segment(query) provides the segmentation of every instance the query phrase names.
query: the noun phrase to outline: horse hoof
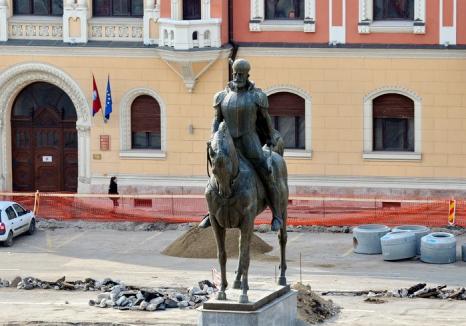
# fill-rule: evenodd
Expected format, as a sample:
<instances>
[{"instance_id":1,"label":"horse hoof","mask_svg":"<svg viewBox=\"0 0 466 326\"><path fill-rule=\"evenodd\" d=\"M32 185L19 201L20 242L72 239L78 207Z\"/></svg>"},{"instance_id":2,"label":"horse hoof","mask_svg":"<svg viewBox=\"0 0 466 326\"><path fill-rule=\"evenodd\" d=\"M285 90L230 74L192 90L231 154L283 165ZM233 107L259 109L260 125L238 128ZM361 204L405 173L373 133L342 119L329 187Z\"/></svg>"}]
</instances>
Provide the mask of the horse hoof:
<instances>
[{"instance_id":1,"label":"horse hoof","mask_svg":"<svg viewBox=\"0 0 466 326\"><path fill-rule=\"evenodd\" d=\"M217 300L227 300L226 295L226 293L224 292L219 292L217 296Z\"/></svg>"},{"instance_id":2,"label":"horse hoof","mask_svg":"<svg viewBox=\"0 0 466 326\"><path fill-rule=\"evenodd\" d=\"M246 303L250 302L248 300L248 296L244 294L243 294L241 295L240 295L239 299L239 303Z\"/></svg>"},{"instance_id":3,"label":"horse hoof","mask_svg":"<svg viewBox=\"0 0 466 326\"><path fill-rule=\"evenodd\" d=\"M234 289L240 289L241 287L241 281L239 280L235 280L233 286Z\"/></svg>"},{"instance_id":4,"label":"horse hoof","mask_svg":"<svg viewBox=\"0 0 466 326\"><path fill-rule=\"evenodd\" d=\"M278 280L278 284L281 286L286 286L287 284L286 277L282 276L280 276Z\"/></svg>"}]
</instances>

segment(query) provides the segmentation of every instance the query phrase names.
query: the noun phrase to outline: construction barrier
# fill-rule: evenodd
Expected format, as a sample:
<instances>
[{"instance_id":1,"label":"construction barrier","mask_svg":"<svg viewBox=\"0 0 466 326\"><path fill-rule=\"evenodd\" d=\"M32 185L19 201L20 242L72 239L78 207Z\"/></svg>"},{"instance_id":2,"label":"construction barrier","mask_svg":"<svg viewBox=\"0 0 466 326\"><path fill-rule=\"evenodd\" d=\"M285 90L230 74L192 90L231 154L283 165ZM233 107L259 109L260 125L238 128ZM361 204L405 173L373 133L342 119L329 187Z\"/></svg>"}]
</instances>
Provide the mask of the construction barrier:
<instances>
[{"instance_id":1,"label":"construction barrier","mask_svg":"<svg viewBox=\"0 0 466 326\"><path fill-rule=\"evenodd\" d=\"M0 193L0 200L12 200L20 203L29 209L35 209L37 216L48 219L67 220L150 222L182 223L191 222L199 222L208 211L206 201L203 195L151 195L123 196L44 193ZM377 223L392 226L411 224L418 224L433 227L447 226L451 220L450 199L417 199L342 197L329 197L296 196L289 199L288 212L288 225L350 226L372 223ZM466 200L455 199L455 218L454 222L456 226L466 227ZM271 212L267 209L256 218L255 224L269 224L271 220Z\"/></svg>"}]
</instances>

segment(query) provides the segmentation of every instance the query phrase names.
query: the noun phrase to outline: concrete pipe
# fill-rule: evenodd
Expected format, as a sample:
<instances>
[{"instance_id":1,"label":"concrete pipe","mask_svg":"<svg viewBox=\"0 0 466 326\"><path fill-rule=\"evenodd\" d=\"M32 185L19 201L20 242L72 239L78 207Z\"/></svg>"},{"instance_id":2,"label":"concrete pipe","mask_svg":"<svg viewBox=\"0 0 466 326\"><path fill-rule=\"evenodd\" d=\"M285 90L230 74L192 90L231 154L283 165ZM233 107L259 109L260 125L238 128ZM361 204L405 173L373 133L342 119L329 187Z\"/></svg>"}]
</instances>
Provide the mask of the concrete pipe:
<instances>
[{"instance_id":1,"label":"concrete pipe","mask_svg":"<svg viewBox=\"0 0 466 326\"><path fill-rule=\"evenodd\" d=\"M361 254L381 254L382 252L380 238L389 232L391 230L387 226L378 224L368 224L364 225L361 225L353 229L353 252Z\"/></svg>"},{"instance_id":2,"label":"concrete pipe","mask_svg":"<svg viewBox=\"0 0 466 326\"><path fill-rule=\"evenodd\" d=\"M403 231L393 231L381 237L381 243L383 259L389 261L406 259L411 258L416 256L416 236L413 232Z\"/></svg>"},{"instance_id":3,"label":"concrete pipe","mask_svg":"<svg viewBox=\"0 0 466 326\"><path fill-rule=\"evenodd\" d=\"M392 229L393 232L398 231L407 231L412 232L415 234L416 238L416 255L420 255L421 251L420 253L421 238L426 235L430 233L431 231L428 227L419 225L401 225L403 226L398 226Z\"/></svg>"},{"instance_id":4,"label":"concrete pipe","mask_svg":"<svg viewBox=\"0 0 466 326\"><path fill-rule=\"evenodd\" d=\"M423 262L437 264L443 264L454 263L456 260L456 239L454 235L449 233L443 232L435 232L421 238L421 259Z\"/></svg>"}]
</instances>

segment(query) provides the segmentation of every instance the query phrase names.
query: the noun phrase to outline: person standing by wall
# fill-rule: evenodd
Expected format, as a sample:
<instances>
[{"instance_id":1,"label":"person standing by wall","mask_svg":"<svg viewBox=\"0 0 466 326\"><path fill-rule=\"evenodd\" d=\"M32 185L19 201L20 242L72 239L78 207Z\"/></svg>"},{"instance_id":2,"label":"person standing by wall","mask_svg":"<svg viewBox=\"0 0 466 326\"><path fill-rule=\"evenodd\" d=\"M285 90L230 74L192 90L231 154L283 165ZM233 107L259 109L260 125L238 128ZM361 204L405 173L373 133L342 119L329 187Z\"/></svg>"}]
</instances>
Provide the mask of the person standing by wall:
<instances>
[{"instance_id":1,"label":"person standing by wall","mask_svg":"<svg viewBox=\"0 0 466 326\"><path fill-rule=\"evenodd\" d=\"M114 175L112 178L111 176L108 192L109 195L118 195L118 190L117 179ZM118 201L118 197L113 197L113 196L109 198L113 201L113 206L116 207L120 206L119 205Z\"/></svg>"}]
</instances>

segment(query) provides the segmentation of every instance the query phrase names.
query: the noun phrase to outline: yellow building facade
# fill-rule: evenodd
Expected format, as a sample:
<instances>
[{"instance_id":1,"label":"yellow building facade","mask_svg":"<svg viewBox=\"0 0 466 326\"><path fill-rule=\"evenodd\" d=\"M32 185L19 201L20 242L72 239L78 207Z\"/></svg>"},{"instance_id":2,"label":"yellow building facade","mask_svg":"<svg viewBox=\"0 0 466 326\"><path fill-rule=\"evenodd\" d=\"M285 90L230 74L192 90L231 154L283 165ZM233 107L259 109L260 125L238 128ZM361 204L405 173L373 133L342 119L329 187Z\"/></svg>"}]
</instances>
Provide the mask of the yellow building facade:
<instances>
[{"instance_id":1,"label":"yellow building facade","mask_svg":"<svg viewBox=\"0 0 466 326\"><path fill-rule=\"evenodd\" d=\"M370 0L350 0L354 7L304 0L307 16L301 23L294 7L291 22L267 20L261 0L243 4L217 0L200 1L189 11L190 19L183 18L189 8L188 1L141 1L141 15L132 17L97 17L95 3L87 1L64 2L62 16L14 15L15 0L0 0L0 191L30 190L40 188L59 171L60 177L55 188L44 187L45 191L76 191L80 193L106 193L110 176L118 176L121 194L163 193L201 193L207 180L206 143L211 134L213 95L224 88L229 79L229 58L244 58L252 62L251 79L271 97L287 93L302 100L302 144L285 150L291 192L297 194L391 194L442 195L465 192L466 186L466 51L463 44L466 33L463 20L454 18L447 24L421 0L417 0L416 23L408 21L392 30L358 15L356 8L364 8ZM76 144L68 167L52 167L67 160L66 147L56 159L53 151L42 150L28 156L28 147L21 153L22 131L26 126L35 132L40 121L13 114L21 105L25 89L37 83L52 85L68 96L75 111ZM412 102L410 148L406 150L376 150L374 101L386 95L398 95ZM158 109L157 146L148 149L134 146L132 118L132 107L137 99L146 96L156 101ZM93 90L92 75L96 81L104 108L107 77L111 82L113 110L109 120L105 123L101 112L92 117ZM452 17L458 17L461 8L455 6L448 9ZM39 143L37 134L31 132L31 143ZM253 20L258 14L262 7L262 19ZM46 122L41 130L51 128ZM328 15L334 5L333 17ZM41 171L47 171L39 181ZM72 175L68 189L67 178ZM23 188L14 185L22 182Z\"/></svg>"}]
</instances>

